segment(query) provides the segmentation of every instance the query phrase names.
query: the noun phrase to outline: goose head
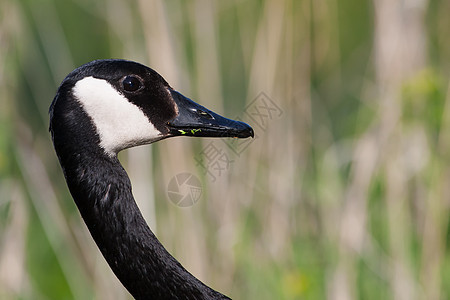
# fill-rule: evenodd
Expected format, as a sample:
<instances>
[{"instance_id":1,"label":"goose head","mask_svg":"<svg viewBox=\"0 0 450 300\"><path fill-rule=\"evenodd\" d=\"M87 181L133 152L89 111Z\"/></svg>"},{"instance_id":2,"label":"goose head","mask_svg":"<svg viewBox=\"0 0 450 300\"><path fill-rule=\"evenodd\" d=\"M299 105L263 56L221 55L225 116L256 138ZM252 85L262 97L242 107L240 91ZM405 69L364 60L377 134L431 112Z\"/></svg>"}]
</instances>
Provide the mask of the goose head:
<instances>
[{"instance_id":1,"label":"goose head","mask_svg":"<svg viewBox=\"0 0 450 300\"><path fill-rule=\"evenodd\" d=\"M67 142L78 140L80 146L84 140L94 140L107 155L114 156L121 150L131 147L151 143L166 138L177 136L230 137L244 138L253 136L253 129L245 123L225 118L196 103L175 90L154 70L136 62L121 60L97 60L84 65L74 70L64 79L50 108L50 129L55 145L59 143L55 139L59 129L63 130L65 136L63 140Z\"/></svg>"}]
</instances>

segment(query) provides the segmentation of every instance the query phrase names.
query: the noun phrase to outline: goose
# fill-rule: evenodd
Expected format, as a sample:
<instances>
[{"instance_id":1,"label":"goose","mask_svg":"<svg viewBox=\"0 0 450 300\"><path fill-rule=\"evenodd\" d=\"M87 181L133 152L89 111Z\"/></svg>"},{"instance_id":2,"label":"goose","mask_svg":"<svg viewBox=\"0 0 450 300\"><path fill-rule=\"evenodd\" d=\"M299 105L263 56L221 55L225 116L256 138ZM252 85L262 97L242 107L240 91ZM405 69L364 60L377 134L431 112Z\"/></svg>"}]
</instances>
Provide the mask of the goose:
<instances>
[{"instance_id":1,"label":"goose","mask_svg":"<svg viewBox=\"0 0 450 300\"><path fill-rule=\"evenodd\" d=\"M149 228L133 198L130 180L117 157L119 151L132 147L152 143L166 138L178 136L247 138L254 136L253 129L246 123L225 118L192 101L175 90L153 69L133 61L111 59L93 61L75 69L62 81L52 102L49 111L50 123L49 127L55 151L63 171L68 188L93 239L112 270L123 285L135 299L231 299L204 284L185 269L163 246Z\"/></svg>"}]
</instances>

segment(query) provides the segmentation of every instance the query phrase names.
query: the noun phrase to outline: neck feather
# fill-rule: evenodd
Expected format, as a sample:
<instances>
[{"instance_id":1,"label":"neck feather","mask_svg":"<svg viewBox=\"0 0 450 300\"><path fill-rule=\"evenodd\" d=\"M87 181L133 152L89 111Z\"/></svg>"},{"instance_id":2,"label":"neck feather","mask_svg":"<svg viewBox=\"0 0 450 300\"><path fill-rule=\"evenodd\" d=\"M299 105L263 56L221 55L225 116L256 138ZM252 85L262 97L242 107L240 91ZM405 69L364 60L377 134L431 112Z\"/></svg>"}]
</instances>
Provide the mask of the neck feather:
<instances>
[{"instance_id":1,"label":"neck feather","mask_svg":"<svg viewBox=\"0 0 450 300\"><path fill-rule=\"evenodd\" d=\"M151 231L141 214L132 196L130 180L116 157L110 157L105 154L101 155L102 151L96 151L95 156L84 153L75 154L71 159L60 158L70 191L87 226L98 247L115 274L122 283L136 299L228 299L227 297L209 288L184 269L165 249Z\"/></svg>"}]
</instances>

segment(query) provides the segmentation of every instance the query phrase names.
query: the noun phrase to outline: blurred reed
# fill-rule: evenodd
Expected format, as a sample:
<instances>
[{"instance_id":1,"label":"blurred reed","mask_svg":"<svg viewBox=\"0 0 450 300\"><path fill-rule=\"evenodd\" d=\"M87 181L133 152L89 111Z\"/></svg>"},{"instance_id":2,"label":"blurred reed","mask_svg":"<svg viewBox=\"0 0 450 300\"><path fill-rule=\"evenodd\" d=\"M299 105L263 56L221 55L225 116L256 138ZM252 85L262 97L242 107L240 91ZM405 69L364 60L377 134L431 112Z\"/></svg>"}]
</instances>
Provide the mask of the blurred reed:
<instances>
[{"instance_id":1,"label":"blurred reed","mask_svg":"<svg viewBox=\"0 0 450 300\"><path fill-rule=\"evenodd\" d=\"M94 59L114 57L139 61L159 71L175 89L218 112L243 119L255 128L256 136L245 150L234 152L236 144L220 140L179 138L125 151L119 155L131 177L134 194L149 224L166 247L191 272L210 285L236 299L446 299L450 297L449 204L449 163L447 129L450 125L449 44L450 22L446 15L450 5L447 1L313 1L309 0L219 1L118 1L0 0L0 259L0 299L130 299L128 295L103 260L79 216L65 185L48 133L48 107L60 82L73 68ZM166 187L171 178L186 171L201 179L203 195L197 204L183 209L168 200ZM207 146L212 145L232 163L219 174L212 166L206 172L198 162Z\"/></svg>"}]
</instances>

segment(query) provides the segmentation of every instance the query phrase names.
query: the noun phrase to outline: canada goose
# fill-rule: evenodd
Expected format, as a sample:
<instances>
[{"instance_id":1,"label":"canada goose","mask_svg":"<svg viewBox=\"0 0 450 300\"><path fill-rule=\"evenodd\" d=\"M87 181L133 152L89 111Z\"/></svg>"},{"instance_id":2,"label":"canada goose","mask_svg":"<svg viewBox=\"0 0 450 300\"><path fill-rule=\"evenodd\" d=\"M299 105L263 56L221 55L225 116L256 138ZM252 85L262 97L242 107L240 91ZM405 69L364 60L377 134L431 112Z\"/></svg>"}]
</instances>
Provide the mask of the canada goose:
<instances>
[{"instance_id":1,"label":"canada goose","mask_svg":"<svg viewBox=\"0 0 450 300\"><path fill-rule=\"evenodd\" d=\"M117 152L130 147L151 143L166 138L176 136L223 137L253 138L253 130L248 124L225 118L192 101L173 89L156 71L135 62L123 60L98 60L86 64L72 71L62 82L50 107L50 130L55 150L61 164L69 190L95 242L111 268L121 282L135 299L230 299L222 294L208 287L192 275L173 257L164 248L147 225L133 198L130 180L117 157Z\"/></svg>"}]
</instances>

